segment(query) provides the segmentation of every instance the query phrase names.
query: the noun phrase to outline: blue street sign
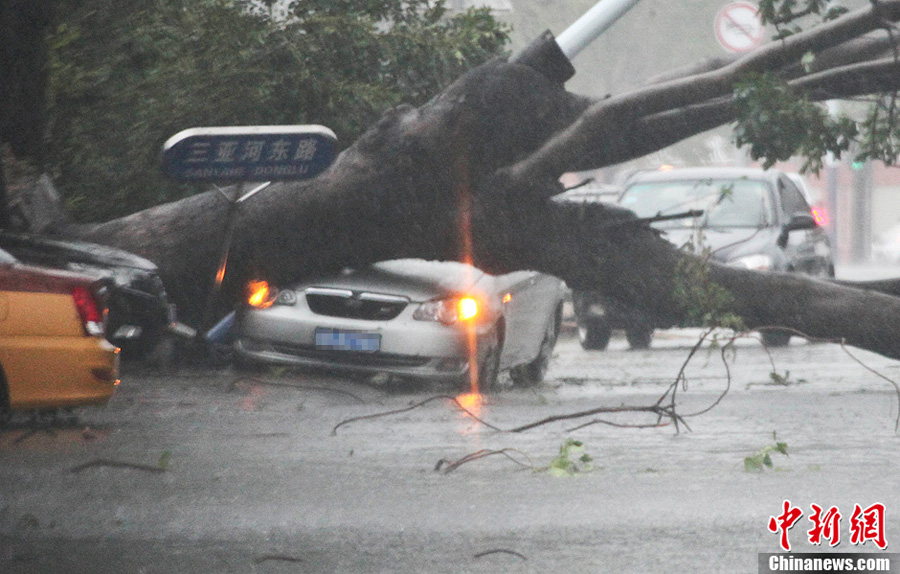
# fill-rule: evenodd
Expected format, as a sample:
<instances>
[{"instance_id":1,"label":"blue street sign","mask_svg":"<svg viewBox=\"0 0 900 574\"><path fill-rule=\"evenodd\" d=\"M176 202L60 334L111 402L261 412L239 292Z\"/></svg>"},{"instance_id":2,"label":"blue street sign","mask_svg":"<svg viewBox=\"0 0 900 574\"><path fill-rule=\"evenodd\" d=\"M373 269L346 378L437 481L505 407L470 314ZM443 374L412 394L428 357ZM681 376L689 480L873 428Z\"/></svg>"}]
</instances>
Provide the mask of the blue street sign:
<instances>
[{"instance_id":1,"label":"blue street sign","mask_svg":"<svg viewBox=\"0 0 900 574\"><path fill-rule=\"evenodd\" d=\"M317 125L294 125L290 126L257 126L192 128L178 133L165 142L163 149L163 171L175 180L191 182L240 182L297 180L315 177L330 165L334 157L336 136L329 128Z\"/></svg>"}]
</instances>

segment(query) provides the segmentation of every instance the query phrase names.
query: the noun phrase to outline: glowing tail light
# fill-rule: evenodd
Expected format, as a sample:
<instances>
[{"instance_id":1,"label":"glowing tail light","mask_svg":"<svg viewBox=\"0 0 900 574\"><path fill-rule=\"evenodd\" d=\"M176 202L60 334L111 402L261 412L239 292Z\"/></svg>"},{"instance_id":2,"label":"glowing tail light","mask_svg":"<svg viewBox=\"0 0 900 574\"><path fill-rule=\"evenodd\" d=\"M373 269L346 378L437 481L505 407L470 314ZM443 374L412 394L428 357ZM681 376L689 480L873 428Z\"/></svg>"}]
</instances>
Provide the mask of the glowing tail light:
<instances>
[{"instance_id":1,"label":"glowing tail light","mask_svg":"<svg viewBox=\"0 0 900 574\"><path fill-rule=\"evenodd\" d=\"M811 210L812 215L816 222L820 226L825 226L829 224L828 216L827 212L825 208L821 206L814 206Z\"/></svg>"},{"instance_id":2,"label":"glowing tail light","mask_svg":"<svg viewBox=\"0 0 900 574\"><path fill-rule=\"evenodd\" d=\"M96 336L103 335L104 331L104 324L103 310L90 290L85 287L79 286L73 288L72 293L73 300L84 330L86 334Z\"/></svg>"}]
</instances>

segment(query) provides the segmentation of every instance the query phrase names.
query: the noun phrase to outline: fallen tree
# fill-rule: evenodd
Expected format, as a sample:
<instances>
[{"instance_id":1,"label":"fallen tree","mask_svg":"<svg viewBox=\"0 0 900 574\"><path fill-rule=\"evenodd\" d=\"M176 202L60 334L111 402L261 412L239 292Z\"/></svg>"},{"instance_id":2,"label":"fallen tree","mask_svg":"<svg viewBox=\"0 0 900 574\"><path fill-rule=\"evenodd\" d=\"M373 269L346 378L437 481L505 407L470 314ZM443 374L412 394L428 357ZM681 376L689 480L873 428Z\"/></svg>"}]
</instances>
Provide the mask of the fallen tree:
<instances>
[{"instance_id":1,"label":"fallen tree","mask_svg":"<svg viewBox=\"0 0 900 574\"><path fill-rule=\"evenodd\" d=\"M657 82L624 95L593 101L565 92L558 70L541 59L496 60L468 73L425 106L391 109L322 175L307 183L276 185L241 206L224 290L226 305L235 303L247 278L261 276L281 285L311 274L400 257L465 260L493 273L528 268L558 275L574 288L594 289L650 312L661 326L683 323L693 303L675 296L678 281L718 283L729 295L718 302L722 312L738 316L747 328L781 326L818 338L837 338L884 355L900 358L900 298L889 294L898 292L893 282L849 286L792 275L755 272L708 263L701 275L691 276L682 272L693 256L677 250L629 212L606 206L560 204L549 198L563 190L557 180L562 173L605 166L632 159L739 117L743 106L734 86L750 74L773 73L791 92L813 100L895 92L900 86L900 62L892 52L889 31L860 47L860 39L900 21L900 0L882 0L854 13L766 46L737 60L698 67L699 72ZM98 225L62 225L56 233L124 248L148 257L159 265L171 294L186 316L196 319L217 267L229 202L216 190ZM806 74L798 62L811 52L821 54L814 71ZM831 145L839 151L846 143L836 135ZM887 53L871 49L872 42L888 48ZM828 54L842 54L829 65Z\"/></svg>"}]
</instances>

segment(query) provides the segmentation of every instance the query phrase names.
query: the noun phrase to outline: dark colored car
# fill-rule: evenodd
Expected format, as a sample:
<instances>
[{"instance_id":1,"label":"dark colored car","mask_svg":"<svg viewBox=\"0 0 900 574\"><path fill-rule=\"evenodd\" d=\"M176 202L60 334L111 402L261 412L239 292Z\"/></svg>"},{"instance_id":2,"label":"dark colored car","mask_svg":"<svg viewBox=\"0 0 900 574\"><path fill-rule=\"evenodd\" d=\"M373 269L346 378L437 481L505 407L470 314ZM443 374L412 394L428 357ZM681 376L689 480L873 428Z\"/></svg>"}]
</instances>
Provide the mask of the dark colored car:
<instances>
[{"instance_id":1,"label":"dark colored car","mask_svg":"<svg viewBox=\"0 0 900 574\"><path fill-rule=\"evenodd\" d=\"M383 262L337 275L319 278L276 291L258 282L244 307L238 312L235 348L237 362L246 364L268 363L367 374L386 373L401 377L442 381L468 389L473 375L480 391L491 389L500 370L508 370L514 383L523 385L541 382L560 329L564 284L557 278L528 270L493 276L464 263L404 259Z\"/></svg>"},{"instance_id":2,"label":"dark colored car","mask_svg":"<svg viewBox=\"0 0 900 574\"><path fill-rule=\"evenodd\" d=\"M174 307L169 304L166 292L156 266L146 259L122 250L81 241L63 240L34 235L8 232L0 232L0 247L13 255L16 259L30 265L72 271L95 278L107 288L106 301L109 310L106 320L106 338L127 353L142 355L152 350L175 320Z\"/></svg>"},{"instance_id":3,"label":"dark colored car","mask_svg":"<svg viewBox=\"0 0 900 574\"><path fill-rule=\"evenodd\" d=\"M642 219L696 211L703 215L652 223L672 244L710 250L711 258L722 263L759 270L801 273L824 277L834 277L832 252L825 230L818 225L804 196L789 176L779 171L747 168L688 168L676 170L639 172L627 179L617 204L633 211ZM653 318L640 309L635 309L592 291L574 291L573 302L581 345L586 349L606 349L612 329L623 329L632 348L649 347L655 326ZM768 346L783 346L789 342L790 334L767 330L761 334L764 342Z\"/></svg>"}]
</instances>

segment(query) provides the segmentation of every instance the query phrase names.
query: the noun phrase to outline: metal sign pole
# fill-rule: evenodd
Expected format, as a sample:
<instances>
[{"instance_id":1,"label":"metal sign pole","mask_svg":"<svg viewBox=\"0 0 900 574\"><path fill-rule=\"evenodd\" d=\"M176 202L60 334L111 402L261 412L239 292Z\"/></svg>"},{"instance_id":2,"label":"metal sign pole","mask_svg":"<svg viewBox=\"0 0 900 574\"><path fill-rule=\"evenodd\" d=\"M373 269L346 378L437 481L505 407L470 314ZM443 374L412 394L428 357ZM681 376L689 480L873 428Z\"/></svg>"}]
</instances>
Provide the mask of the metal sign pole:
<instances>
[{"instance_id":1,"label":"metal sign pole","mask_svg":"<svg viewBox=\"0 0 900 574\"><path fill-rule=\"evenodd\" d=\"M272 182L265 182L244 195L246 182L239 182L232 197L221 189L216 187L229 201L225 225L225 233L219 259L219 264L213 285L208 296L200 328L197 332L197 339L203 338L207 329L211 326L217 301L223 283L237 220L237 213L240 204L269 186Z\"/></svg>"}]
</instances>

